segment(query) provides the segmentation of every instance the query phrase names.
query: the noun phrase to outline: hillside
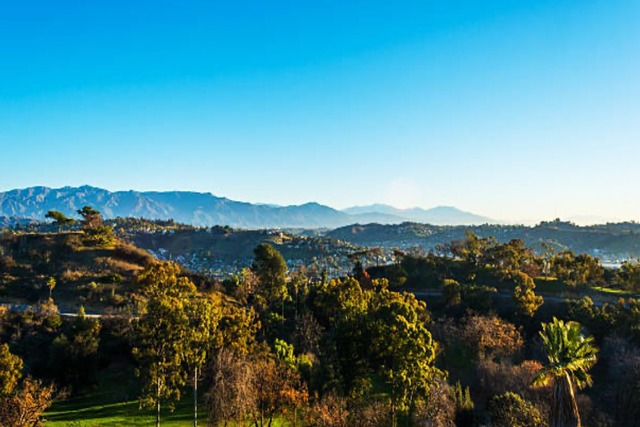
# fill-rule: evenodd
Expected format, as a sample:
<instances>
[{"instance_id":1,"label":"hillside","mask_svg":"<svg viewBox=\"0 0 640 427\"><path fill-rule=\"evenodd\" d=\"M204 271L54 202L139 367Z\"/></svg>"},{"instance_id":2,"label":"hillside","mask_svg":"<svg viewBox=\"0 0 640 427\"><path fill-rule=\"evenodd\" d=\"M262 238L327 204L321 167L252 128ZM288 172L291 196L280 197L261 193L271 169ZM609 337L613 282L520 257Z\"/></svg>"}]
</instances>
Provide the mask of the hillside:
<instances>
[{"instance_id":1,"label":"hillside","mask_svg":"<svg viewBox=\"0 0 640 427\"><path fill-rule=\"evenodd\" d=\"M372 247L401 248L419 247L425 250L435 249L437 245L448 243L454 240L462 240L468 230L482 237L494 237L502 243L516 238L523 240L527 246L541 253L544 249L543 244L549 245L557 250L571 250L577 253L589 253L607 261L635 258L640 256L640 224L632 223L622 223L591 226L578 226L569 222L555 221L551 222L543 222L535 226L491 225L469 226L439 226L414 223L405 223L397 225L384 225L378 224L356 225L336 229L326 233L327 237L350 242L355 245Z\"/></svg>"},{"instance_id":2,"label":"hillside","mask_svg":"<svg viewBox=\"0 0 640 427\"><path fill-rule=\"evenodd\" d=\"M159 226L157 222L143 221L144 226L132 226L131 219L110 221L118 234L138 247L146 249L160 260L175 260L191 270L218 278L227 277L250 265L253 259L253 249L261 243L270 243L283 255L290 269L305 266L349 271L353 264L348 255L361 249L355 245L322 236L306 236L278 230L242 230L225 227L197 228L178 224Z\"/></svg>"},{"instance_id":3,"label":"hillside","mask_svg":"<svg viewBox=\"0 0 640 427\"><path fill-rule=\"evenodd\" d=\"M319 232L309 236L281 230L250 230L234 229L227 226L197 227L172 221L151 220L135 218L118 218L105 221L105 225L112 227L119 240L115 248L94 248L83 244L79 224L71 226L71 231L59 233L57 225L46 222L33 222L21 228L20 232L10 231L4 234L4 254L8 256L9 263L25 250L35 249L32 259L20 258L25 262L33 262L37 259L51 259L51 253L56 252L57 256L64 258L64 252L76 253L75 257L67 253L71 261L81 264L80 253L84 255L89 263L94 263L93 257L103 251L105 256L118 258L125 249L133 252L142 251L146 256L162 260L173 260L192 271L217 279L226 278L251 264L255 247L262 243L272 244L281 252L291 270L303 266L327 270L331 274L344 273L352 268L351 254L363 249L355 245L322 236ZM28 249L15 249L17 236L28 243ZM35 280L42 286L42 280L48 273L43 270ZM60 263L65 264L69 259L61 259ZM52 264L51 269L61 269Z\"/></svg>"},{"instance_id":4,"label":"hillside","mask_svg":"<svg viewBox=\"0 0 640 427\"><path fill-rule=\"evenodd\" d=\"M119 240L111 247L100 247L87 242L82 232L67 232L63 233L33 233L5 234L0 237L0 296L3 301L10 301L31 303L47 299L50 294L46 284L51 277L56 283L52 295L57 304L72 310L79 302L88 307L118 306L124 303L124 296L133 290L136 275L146 266L153 261L153 257L147 252Z\"/></svg>"}]
</instances>

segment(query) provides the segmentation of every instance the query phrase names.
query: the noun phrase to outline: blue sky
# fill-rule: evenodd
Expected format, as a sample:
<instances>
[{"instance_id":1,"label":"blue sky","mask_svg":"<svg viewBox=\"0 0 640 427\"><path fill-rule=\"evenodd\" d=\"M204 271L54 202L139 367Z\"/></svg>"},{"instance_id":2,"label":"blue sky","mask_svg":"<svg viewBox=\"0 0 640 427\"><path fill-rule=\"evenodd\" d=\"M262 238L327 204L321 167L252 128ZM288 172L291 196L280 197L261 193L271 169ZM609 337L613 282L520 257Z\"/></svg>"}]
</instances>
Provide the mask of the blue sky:
<instances>
[{"instance_id":1,"label":"blue sky","mask_svg":"<svg viewBox=\"0 0 640 427\"><path fill-rule=\"evenodd\" d=\"M400 207L451 205L496 218L518 220L586 215L640 220L640 24L640 4L637 0L525 1L320 1L223 2L23 1L0 5L0 190L38 185L56 186L89 184L113 190L197 190L244 201L289 204L316 201L339 208L376 202L390 203Z\"/></svg>"}]
</instances>

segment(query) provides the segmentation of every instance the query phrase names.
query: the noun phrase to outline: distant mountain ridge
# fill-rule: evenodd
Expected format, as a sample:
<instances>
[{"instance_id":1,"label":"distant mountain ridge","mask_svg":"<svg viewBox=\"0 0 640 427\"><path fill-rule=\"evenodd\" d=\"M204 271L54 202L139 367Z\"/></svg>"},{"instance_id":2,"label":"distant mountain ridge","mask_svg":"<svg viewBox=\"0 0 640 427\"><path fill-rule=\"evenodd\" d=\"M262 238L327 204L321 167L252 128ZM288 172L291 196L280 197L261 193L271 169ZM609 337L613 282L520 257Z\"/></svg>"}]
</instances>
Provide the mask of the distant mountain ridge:
<instances>
[{"instance_id":1,"label":"distant mountain ridge","mask_svg":"<svg viewBox=\"0 0 640 427\"><path fill-rule=\"evenodd\" d=\"M384 204L374 204L367 206L360 206L344 209L343 212L353 215L376 214L383 214L415 222L426 223L436 225L478 225L498 222L486 217L463 211L457 208L450 206L440 206L425 210L421 208L400 209Z\"/></svg>"},{"instance_id":2,"label":"distant mountain ridge","mask_svg":"<svg viewBox=\"0 0 640 427\"><path fill-rule=\"evenodd\" d=\"M438 225L467 225L494 222L490 219L449 207L440 207L427 210L418 209L402 210L385 205L372 205L380 208L360 207L341 211L313 202L300 205L280 206L235 201L207 193L183 191L117 191L113 192L90 186L54 188L39 186L0 192L0 216L41 220L49 210L57 210L69 216L77 217L76 211L87 204L101 211L106 218L123 217L143 217L149 219L172 219L178 222L202 226L227 225L237 228L333 228L358 223L398 224L407 221L428 222Z\"/></svg>"}]
</instances>

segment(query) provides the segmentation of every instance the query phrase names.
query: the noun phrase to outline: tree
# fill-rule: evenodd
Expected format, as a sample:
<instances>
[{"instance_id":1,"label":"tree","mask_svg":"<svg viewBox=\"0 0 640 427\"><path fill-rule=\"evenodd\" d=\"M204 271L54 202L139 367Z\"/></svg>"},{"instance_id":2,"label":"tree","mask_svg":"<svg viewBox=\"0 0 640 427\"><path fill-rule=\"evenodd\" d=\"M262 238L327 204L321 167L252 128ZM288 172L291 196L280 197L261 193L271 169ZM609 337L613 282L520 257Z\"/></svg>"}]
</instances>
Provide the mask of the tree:
<instances>
[{"instance_id":1,"label":"tree","mask_svg":"<svg viewBox=\"0 0 640 427\"><path fill-rule=\"evenodd\" d=\"M137 281L140 286L140 291L143 296L150 297L164 295L177 297L186 294L195 294L196 288L192 281L184 275L181 267L177 264L173 262L160 262L149 265L137 276Z\"/></svg>"},{"instance_id":2,"label":"tree","mask_svg":"<svg viewBox=\"0 0 640 427\"><path fill-rule=\"evenodd\" d=\"M7 322L8 314L8 310L6 306L0 306L0 335L1 337L4 333L5 329L5 325Z\"/></svg>"},{"instance_id":3,"label":"tree","mask_svg":"<svg viewBox=\"0 0 640 427\"><path fill-rule=\"evenodd\" d=\"M186 373L183 367L183 361L189 341L189 319L185 311L185 305L181 297L162 294L156 294L147 302L146 311L139 319L135 327L135 346L133 350L133 354L139 364L138 374L143 382L141 401L142 406L156 406L156 427L160 427L160 418L161 402L167 401L171 409L174 402L180 398L180 389L186 384Z\"/></svg>"},{"instance_id":4,"label":"tree","mask_svg":"<svg viewBox=\"0 0 640 427\"><path fill-rule=\"evenodd\" d=\"M552 322L542 324L541 338L549 363L539 372L534 381L534 385L540 386L553 383L553 390L550 417L550 427L580 427L581 423L575 395L574 386L581 388L592 384L592 380L588 371L596 363L598 350L593 343L593 337L586 337L581 334L581 325L574 321L564 322L554 317Z\"/></svg>"},{"instance_id":5,"label":"tree","mask_svg":"<svg viewBox=\"0 0 640 427\"><path fill-rule=\"evenodd\" d=\"M638 386L640 382L640 349L627 339L614 336L605 338L602 348L602 359L607 361L607 377L612 379L607 386L607 392L604 398L603 404L614 417L615 425L627 427L640 427L640 396L638 392Z\"/></svg>"},{"instance_id":6,"label":"tree","mask_svg":"<svg viewBox=\"0 0 640 427\"><path fill-rule=\"evenodd\" d=\"M206 296L193 298L187 302L186 307L189 319L188 344L183 355L187 369L193 373L192 381L194 404L194 419L193 426L197 427L198 413L198 385L200 378L200 373L207 360L210 350L215 347L220 347L220 338L218 332L218 325L221 316L221 312L217 303L211 298Z\"/></svg>"},{"instance_id":7,"label":"tree","mask_svg":"<svg viewBox=\"0 0 640 427\"><path fill-rule=\"evenodd\" d=\"M523 346L523 340L515 325L500 318L494 314L487 316L476 315L470 314L464 320L462 329L457 332L455 339L461 340L461 344L468 348L473 356L479 359L504 360L512 358Z\"/></svg>"},{"instance_id":8,"label":"tree","mask_svg":"<svg viewBox=\"0 0 640 427\"><path fill-rule=\"evenodd\" d=\"M45 218L52 219L57 226L59 230L63 229L64 227L75 223L74 219L68 217L62 213L54 210L51 210L46 213Z\"/></svg>"},{"instance_id":9,"label":"tree","mask_svg":"<svg viewBox=\"0 0 640 427\"><path fill-rule=\"evenodd\" d=\"M40 419L42 414L51 404L53 400L54 390L53 385L45 386L39 381L26 378L18 389L12 394L4 397L0 397L0 427L42 427Z\"/></svg>"},{"instance_id":10,"label":"tree","mask_svg":"<svg viewBox=\"0 0 640 427\"><path fill-rule=\"evenodd\" d=\"M251 412L253 422L256 427L270 427L276 414L281 413L289 407L295 408L307 400L307 391L298 373L283 361L267 355L257 358L251 365L253 372L252 376L251 389L254 405Z\"/></svg>"},{"instance_id":11,"label":"tree","mask_svg":"<svg viewBox=\"0 0 640 427\"><path fill-rule=\"evenodd\" d=\"M222 315L218 326L220 331L221 343L221 348L226 348L238 354L245 355L251 352L256 346L256 334L260 327L260 323L257 319L257 313L251 308L239 307L232 305L222 306Z\"/></svg>"},{"instance_id":12,"label":"tree","mask_svg":"<svg viewBox=\"0 0 640 427\"><path fill-rule=\"evenodd\" d=\"M442 287L442 292L443 298L447 307L455 306L460 304L462 300L461 295L461 285L456 281L452 279L444 279Z\"/></svg>"},{"instance_id":13,"label":"tree","mask_svg":"<svg viewBox=\"0 0 640 427\"><path fill-rule=\"evenodd\" d=\"M316 400L311 406L305 417L306 424L310 427L345 427L349 426L349 412L347 408L347 400L333 393L324 396L320 399Z\"/></svg>"},{"instance_id":14,"label":"tree","mask_svg":"<svg viewBox=\"0 0 640 427\"><path fill-rule=\"evenodd\" d=\"M85 206L81 209L77 210L77 212L82 218L82 229L92 229L96 228L102 224L102 219L101 212L89 206Z\"/></svg>"},{"instance_id":15,"label":"tree","mask_svg":"<svg viewBox=\"0 0 640 427\"><path fill-rule=\"evenodd\" d=\"M465 231L465 239L463 242L455 241L451 242L448 250L456 257L458 257L467 262L472 269L478 267L483 256L488 250L488 249L496 245L495 238L480 238L470 230Z\"/></svg>"},{"instance_id":16,"label":"tree","mask_svg":"<svg viewBox=\"0 0 640 427\"><path fill-rule=\"evenodd\" d=\"M575 287L579 285L595 285L603 283L604 279L604 269L597 258L585 254L577 255L570 251L564 251L554 256L552 260L552 271L557 278L563 281L571 287Z\"/></svg>"},{"instance_id":17,"label":"tree","mask_svg":"<svg viewBox=\"0 0 640 427\"><path fill-rule=\"evenodd\" d=\"M88 237L88 240L93 243L102 246L108 246L113 244L115 240L113 230L111 227L103 225L102 215L99 211L89 206L85 206L76 212L82 216L82 229Z\"/></svg>"},{"instance_id":18,"label":"tree","mask_svg":"<svg viewBox=\"0 0 640 427\"><path fill-rule=\"evenodd\" d=\"M384 290L374 296L371 309L371 344L372 356L379 361L379 372L390 387L391 396L392 426L396 425L396 412L411 414L415 407L416 398L428 393L435 378L445 375L433 366L436 355L437 345L425 325L429 317L425 303L417 300L414 295L406 293L400 294Z\"/></svg>"},{"instance_id":19,"label":"tree","mask_svg":"<svg viewBox=\"0 0 640 427\"><path fill-rule=\"evenodd\" d=\"M228 293L236 298L240 303L246 303L250 297L255 295L258 287L258 278L254 271L245 267L238 273L223 282L223 285Z\"/></svg>"},{"instance_id":20,"label":"tree","mask_svg":"<svg viewBox=\"0 0 640 427\"><path fill-rule=\"evenodd\" d=\"M2 344L0 347L0 396L10 395L16 387L22 375L23 362L21 358L11 353L7 344Z\"/></svg>"},{"instance_id":21,"label":"tree","mask_svg":"<svg viewBox=\"0 0 640 427\"><path fill-rule=\"evenodd\" d=\"M187 369L194 373L194 397L197 399L197 388L200 370L206 359L207 349L216 339L215 332L220 316L212 300L197 297L195 285L188 277L184 276L181 267L171 262L151 264L141 272L137 278L141 293L147 300L135 329L136 345L132 351L140 365L139 373L143 380L142 404L156 406L156 425L160 426L160 410L162 401L167 401L172 409L173 402L180 398L180 388L186 384ZM197 423L197 400L194 404L195 425Z\"/></svg>"},{"instance_id":22,"label":"tree","mask_svg":"<svg viewBox=\"0 0 640 427\"><path fill-rule=\"evenodd\" d=\"M49 277L49 278L46 285L48 290L49 290L49 299L52 299L52 292L53 290L56 286L56 281L54 277Z\"/></svg>"},{"instance_id":23,"label":"tree","mask_svg":"<svg viewBox=\"0 0 640 427\"><path fill-rule=\"evenodd\" d=\"M49 299L46 302L29 308L19 315L15 314L12 316L17 322L11 329L12 340L15 340L12 348L24 358L25 365L29 367L29 372L34 375L43 376L47 376L50 372L48 364L52 341L59 335L62 324L57 307Z\"/></svg>"},{"instance_id":24,"label":"tree","mask_svg":"<svg viewBox=\"0 0 640 427\"><path fill-rule=\"evenodd\" d=\"M71 321L64 324L64 333L55 338L52 343L49 358L49 370L57 379L77 388L95 384L98 360L98 351L100 339L101 324L98 319L87 317L82 305L77 314Z\"/></svg>"},{"instance_id":25,"label":"tree","mask_svg":"<svg viewBox=\"0 0 640 427\"><path fill-rule=\"evenodd\" d=\"M453 393L456 406L456 412L455 417L457 426L469 426L473 425L473 412L475 405L471 398L469 386L463 388L459 380L453 388Z\"/></svg>"},{"instance_id":26,"label":"tree","mask_svg":"<svg viewBox=\"0 0 640 427\"><path fill-rule=\"evenodd\" d=\"M544 401L551 391L550 387L540 388L532 388L531 384L543 366L540 362L531 360L524 360L519 364L515 364L509 360L503 360L497 361L485 358L483 358L478 363L475 369L479 382L482 386L483 391L489 396L503 394L507 392L515 392L527 399L536 402Z\"/></svg>"},{"instance_id":27,"label":"tree","mask_svg":"<svg viewBox=\"0 0 640 427\"><path fill-rule=\"evenodd\" d=\"M284 302L288 296L287 283L287 268L285 260L279 252L270 244L263 243L254 248L254 262L252 267L258 277L261 286L260 293L270 307L273 307L276 303L281 303L281 314L284 321Z\"/></svg>"},{"instance_id":28,"label":"tree","mask_svg":"<svg viewBox=\"0 0 640 427\"><path fill-rule=\"evenodd\" d=\"M428 394L418 401L416 410L413 415L413 425L416 427L456 427L457 403L456 391L443 379L437 379L435 383L431 388Z\"/></svg>"},{"instance_id":29,"label":"tree","mask_svg":"<svg viewBox=\"0 0 640 427\"><path fill-rule=\"evenodd\" d=\"M227 349L223 349L213 358L213 379L211 388L207 396L209 407L209 421L215 425L221 423L225 426L234 419L237 425L249 414L254 426L259 427L271 426L276 415L282 413L292 406L294 410L308 399L307 391L298 373L283 360L274 358L272 354L264 354L253 358L233 352Z\"/></svg>"},{"instance_id":30,"label":"tree","mask_svg":"<svg viewBox=\"0 0 640 427\"><path fill-rule=\"evenodd\" d=\"M235 420L237 426L239 420L245 419L255 405L255 395L252 391L253 377L254 373L245 355L222 348L213 358L212 368L213 374L211 386L205 397L208 405L209 421L213 426L221 424L226 427L228 423Z\"/></svg>"},{"instance_id":31,"label":"tree","mask_svg":"<svg viewBox=\"0 0 640 427\"><path fill-rule=\"evenodd\" d=\"M621 264L620 269L616 272L615 277L615 282L624 289L635 291L640 290L640 262L636 262L626 261Z\"/></svg>"},{"instance_id":32,"label":"tree","mask_svg":"<svg viewBox=\"0 0 640 427\"><path fill-rule=\"evenodd\" d=\"M516 285L514 290L513 297L516 307L516 314L523 318L532 318L539 307L543 304L543 300L542 296L536 295L534 291L535 287L535 282L530 276L525 273L519 271L513 272L513 278Z\"/></svg>"}]
</instances>

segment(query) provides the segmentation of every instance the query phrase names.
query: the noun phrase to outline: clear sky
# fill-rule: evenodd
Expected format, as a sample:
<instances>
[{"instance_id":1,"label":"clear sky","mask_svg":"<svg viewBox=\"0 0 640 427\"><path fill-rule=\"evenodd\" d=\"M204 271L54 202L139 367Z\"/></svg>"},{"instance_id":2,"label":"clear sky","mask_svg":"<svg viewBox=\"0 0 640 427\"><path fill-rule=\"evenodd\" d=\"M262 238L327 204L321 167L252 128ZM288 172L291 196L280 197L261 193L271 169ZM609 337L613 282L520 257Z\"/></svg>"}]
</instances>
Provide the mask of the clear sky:
<instances>
[{"instance_id":1,"label":"clear sky","mask_svg":"<svg viewBox=\"0 0 640 427\"><path fill-rule=\"evenodd\" d=\"M315 201L340 208L379 201L400 207L450 205L499 219L548 219L579 214L640 221L640 2L636 0L375 1L334 0L302 1L20 1L0 4L0 191L36 185L56 186L89 184L113 190L197 190L242 201L294 204Z\"/></svg>"}]
</instances>

